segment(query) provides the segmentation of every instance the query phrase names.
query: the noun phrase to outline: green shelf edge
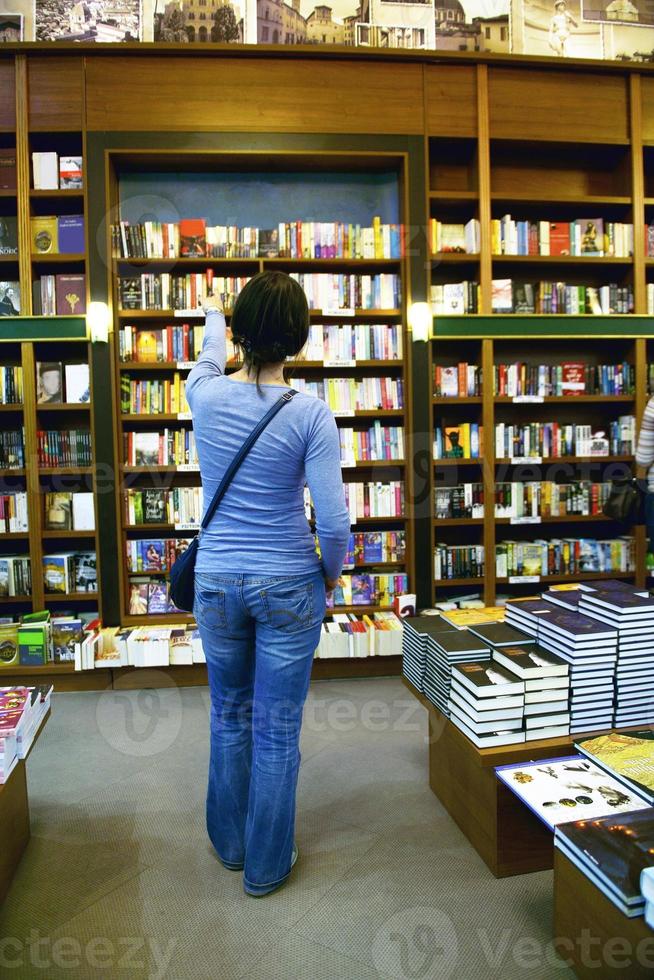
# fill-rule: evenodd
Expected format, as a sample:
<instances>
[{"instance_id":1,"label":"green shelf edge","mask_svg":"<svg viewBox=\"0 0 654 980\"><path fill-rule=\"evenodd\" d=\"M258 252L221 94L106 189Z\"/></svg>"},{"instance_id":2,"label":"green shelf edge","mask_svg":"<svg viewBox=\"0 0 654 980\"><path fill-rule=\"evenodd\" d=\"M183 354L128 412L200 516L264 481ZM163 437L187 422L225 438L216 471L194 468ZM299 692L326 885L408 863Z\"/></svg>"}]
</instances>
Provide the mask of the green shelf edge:
<instances>
[{"instance_id":1,"label":"green shelf edge","mask_svg":"<svg viewBox=\"0 0 654 980\"><path fill-rule=\"evenodd\" d=\"M87 340L87 328L85 316L59 316L55 317L24 316L20 317L0 317L0 341L82 340Z\"/></svg>"},{"instance_id":2,"label":"green shelf edge","mask_svg":"<svg viewBox=\"0 0 654 980\"><path fill-rule=\"evenodd\" d=\"M477 315L434 318L432 340L455 338L472 338L567 337L573 338L596 337L654 337L654 316L630 315L605 317L588 315L579 316L561 315L515 315L504 317L498 314L491 316Z\"/></svg>"}]
</instances>

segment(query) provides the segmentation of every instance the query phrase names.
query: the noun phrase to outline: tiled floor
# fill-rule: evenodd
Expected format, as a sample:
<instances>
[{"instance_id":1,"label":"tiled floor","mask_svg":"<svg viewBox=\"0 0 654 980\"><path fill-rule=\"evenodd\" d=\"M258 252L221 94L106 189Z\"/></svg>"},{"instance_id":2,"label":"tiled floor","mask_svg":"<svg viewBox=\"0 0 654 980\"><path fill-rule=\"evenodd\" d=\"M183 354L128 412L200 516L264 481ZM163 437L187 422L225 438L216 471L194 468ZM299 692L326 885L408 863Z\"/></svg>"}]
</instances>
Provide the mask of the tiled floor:
<instances>
[{"instance_id":1,"label":"tiled floor","mask_svg":"<svg viewBox=\"0 0 654 980\"><path fill-rule=\"evenodd\" d=\"M239 874L224 870L210 850L203 827L204 786L207 763L208 692L199 688L55 696L52 716L28 765L33 836L0 919L0 978L122 978L239 980L375 980L476 980L546 980L570 976L551 953L552 875L544 873L496 881L433 796L427 785L426 714L397 679L316 682L306 708L297 837L302 855L289 883L277 893L260 900L244 895Z\"/></svg>"}]
</instances>

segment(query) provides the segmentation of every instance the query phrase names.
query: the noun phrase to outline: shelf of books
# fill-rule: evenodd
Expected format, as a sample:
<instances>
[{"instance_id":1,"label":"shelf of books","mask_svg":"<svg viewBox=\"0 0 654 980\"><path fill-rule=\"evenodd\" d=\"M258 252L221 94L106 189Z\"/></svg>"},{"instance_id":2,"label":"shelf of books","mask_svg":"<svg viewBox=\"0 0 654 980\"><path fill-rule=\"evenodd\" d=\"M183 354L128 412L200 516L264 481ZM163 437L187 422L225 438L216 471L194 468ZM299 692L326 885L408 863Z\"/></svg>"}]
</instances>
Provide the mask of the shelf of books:
<instances>
[{"instance_id":1,"label":"shelf of books","mask_svg":"<svg viewBox=\"0 0 654 980\"><path fill-rule=\"evenodd\" d=\"M531 340L495 339L432 340L434 513L434 600L480 599L493 606L499 595L515 595L534 590L534 584L606 576L642 581L645 557L643 535L608 520L601 512L613 479L632 472L636 434L636 419L645 399L645 344L635 339L585 339L580 357L580 338Z\"/></svg>"},{"instance_id":2,"label":"shelf of books","mask_svg":"<svg viewBox=\"0 0 654 980\"><path fill-rule=\"evenodd\" d=\"M363 204L359 178L350 185L347 161L331 176L290 158L274 206L263 204L266 195L240 207L240 221L224 226L225 215L235 213L225 196L225 187L249 186L254 178L265 188L270 179L256 171L256 158L243 157L243 174L221 174L219 153L207 174L193 174L196 185L208 191L201 203L189 206L181 195L175 202L179 218L174 222L143 220L129 208L129 192L172 188L156 156L149 171L140 154L137 180L125 155L114 161L114 210L121 218L112 231L112 283L115 314L115 382L118 443L117 511L121 530L121 622L126 626L191 622L170 603L167 580L169 568L197 531L202 512L202 490L184 384L202 347L204 325L198 304L205 290L220 295L228 316L240 289L257 271L284 269L299 281L308 297L311 323L308 344L298 360L288 362L287 377L295 389L325 400L335 414L341 438L341 459L353 532L341 582L335 592L318 658L331 659L400 653L399 634L389 613L395 596L415 590L412 527L408 510L407 467L410 394L405 326L405 264L401 214L402 160L394 156L385 163L382 195L372 182ZM325 205L332 177L344 188L335 217ZM312 501L306 497L307 521L312 522ZM230 349L228 371L239 368ZM379 210L368 211L376 195ZM248 200L241 187L237 198Z\"/></svg>"},{"instance_id":3,"label":"shelf of books","mask_svg":"<svg viewBox=\"0 0 654 980\"><path fill-rule=\"evenodd\" d=\"M98 619L101 605L96 566L98 542L96 533L93 417L89 343L85 341L48 340L25 342L2 340L3 365L0 371L0 394L3 422L0 438L0 598L3 613L1 670L43 665L48 658L48 644L35 644L32 653L19 657L17 643L19 631L32 615L40 622L67 623L66 629L76 627L81 635L83 625ZM67 655L58 649L55 662L65 663Z\"/></svg>"}]
</instances>

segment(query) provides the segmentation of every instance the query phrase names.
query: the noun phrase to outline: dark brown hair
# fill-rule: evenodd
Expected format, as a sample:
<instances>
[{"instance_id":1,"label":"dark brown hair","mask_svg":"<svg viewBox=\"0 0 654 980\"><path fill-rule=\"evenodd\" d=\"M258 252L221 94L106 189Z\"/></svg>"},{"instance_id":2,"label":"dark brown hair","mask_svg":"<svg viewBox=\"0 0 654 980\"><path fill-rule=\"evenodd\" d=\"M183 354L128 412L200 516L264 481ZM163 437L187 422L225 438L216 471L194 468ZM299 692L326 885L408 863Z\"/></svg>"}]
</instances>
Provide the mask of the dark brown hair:
<instances>
[{"instance_id":1,"label":"dark brown hair","mask_svg":"<svg viewBox=\"0 0 654 980\"><path fill-rule=\"evenodd\" d=\"M279 271L265 271L259 273L249 280L238 296L234 306L231 323L233 341L241 353L243 361L248 370L254 371L258 385L260 370L265 364L283 362L287 357L297 355L306 344L309 333L309 313L307 299L300 285L286 273Z\"/></svg>"}]
</instances>

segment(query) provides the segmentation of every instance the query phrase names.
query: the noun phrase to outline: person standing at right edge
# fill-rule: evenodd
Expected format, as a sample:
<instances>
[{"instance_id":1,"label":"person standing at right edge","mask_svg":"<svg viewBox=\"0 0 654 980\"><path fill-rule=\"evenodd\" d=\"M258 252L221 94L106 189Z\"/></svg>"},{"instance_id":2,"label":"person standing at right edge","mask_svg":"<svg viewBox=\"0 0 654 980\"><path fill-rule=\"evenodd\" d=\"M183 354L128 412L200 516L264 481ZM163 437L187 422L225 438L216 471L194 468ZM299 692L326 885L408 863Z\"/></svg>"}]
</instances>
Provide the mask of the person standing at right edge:
<instances>
[{"instance_id":1,"label":"person standing at right edge","mask_svg":"<svg viewBox=\"0 0 654 980\"><path fill-rule=\"evenodd\" d=\"M648 552L654 555L654 398L650 398L646 406L641 422L638 438L635 461L637 466L646 469L646 491L644 501L644 510L648 544Z\"/></svg>"},{"instance_id":2,"label":"person standing at right edge","mask_svg":"<svg viewBox=\"0 0 654 980\"><path fill-rule=\"evenodd\" d=\"M272 419L247 454L207 528L201 534L196 567L194 611L206 656L211 696L210 770L207 798L207 830L212 843L225 868L242 871L245 892L259 897L276 890L287 880L298 855L294 834L296 789L300 762L299 742L303 710L326 607L326 593L335 587L344 561L350 529L341 473L339 437L335 420L324 401L297 392ZM247 283L236 300L232 318L232 339L244 362L240 370L226 377L226 330L224 314L213 297L205 300L206 324L202 354L189 376L186 392L192 414L206 508L226 470L255 426L289 388L283 374L285 358L297 356L308 340L309 318L307 300L299 284L283 272L262 272ZM304 484L309 487L315 509L322 561L318 556L304 509Z\"/></svg>"}]
</instances>

